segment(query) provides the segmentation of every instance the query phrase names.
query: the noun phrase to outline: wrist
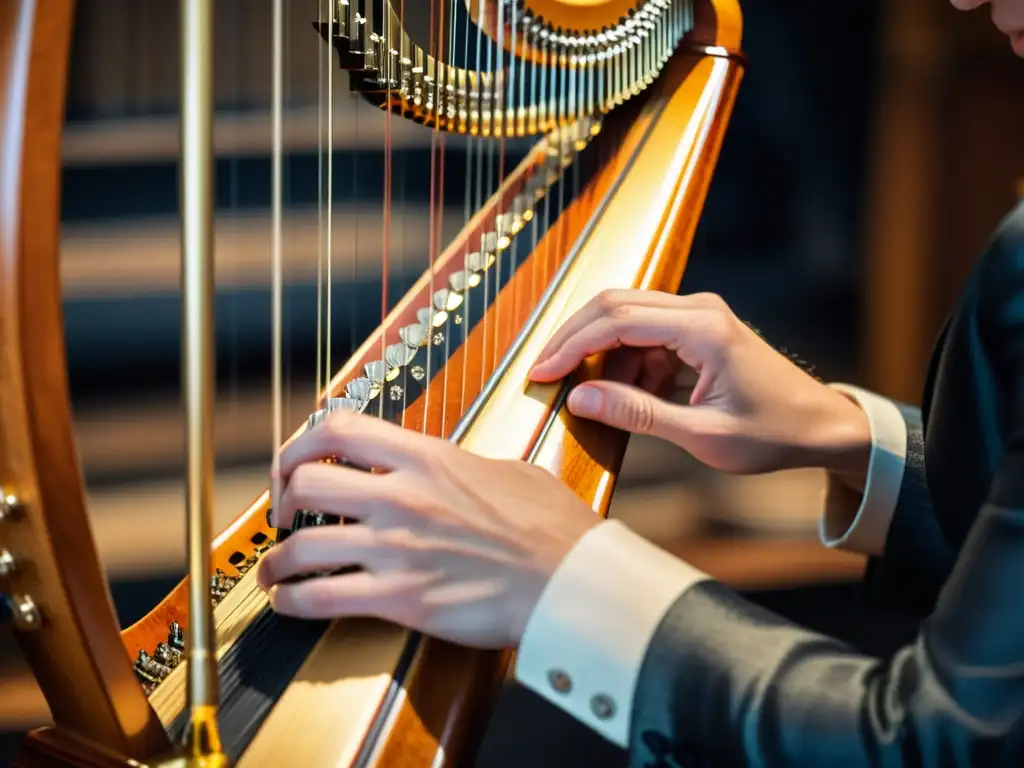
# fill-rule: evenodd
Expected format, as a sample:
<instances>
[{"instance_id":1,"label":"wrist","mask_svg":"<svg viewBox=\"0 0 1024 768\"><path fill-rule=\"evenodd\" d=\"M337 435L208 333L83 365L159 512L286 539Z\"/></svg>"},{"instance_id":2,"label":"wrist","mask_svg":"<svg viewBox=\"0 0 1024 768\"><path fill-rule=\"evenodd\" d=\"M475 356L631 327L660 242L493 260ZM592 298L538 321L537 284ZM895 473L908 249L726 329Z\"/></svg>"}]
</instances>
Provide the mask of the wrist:
<instances>
[{"instance_id":1,"label":"wrist","mask_svg":"<svg viewBox=\"0 0 1024 768\"><path fill-rule=\"evenodd\" d=\"M812 436L812 466L819 466L839 477L844 483L857 490L863 490L871 457L872 435L870 421L867 414L855 399L832 387L824 386L828 395L822 404L820 415L817 420L817 426L809 431Z\"/></svg>"},{"instance_id":2,"label":"wrist","mask_svg":"<svg viewBox=\"0 0 1024 768\"><path fill-rule=\"evenodd\" d=\"M607 525L609 521L588 511L581 515L566 515L549 528L546 533L535 541L529 563L519 572L518 599L512 601L512 615L509 619L510 635L513 644L519 644L533 615L536 611L543 595L558 572L592 530L603 525Z\"/></svg>"}]
</instances>

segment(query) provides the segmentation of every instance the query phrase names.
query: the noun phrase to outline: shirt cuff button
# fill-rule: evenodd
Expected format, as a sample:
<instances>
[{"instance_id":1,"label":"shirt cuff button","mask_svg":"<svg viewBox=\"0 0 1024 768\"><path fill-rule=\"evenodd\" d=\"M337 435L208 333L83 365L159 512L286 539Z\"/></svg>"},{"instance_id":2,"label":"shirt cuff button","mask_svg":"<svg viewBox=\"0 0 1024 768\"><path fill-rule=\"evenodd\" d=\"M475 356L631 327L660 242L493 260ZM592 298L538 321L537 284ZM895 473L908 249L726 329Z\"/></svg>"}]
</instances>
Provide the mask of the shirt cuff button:
<instances>
[{"instance_id":1,"label":"shirt cuff button","mask_svg":"<svg viewBox=\"0 0 1024 768\"><path fill-rule=\"evenodd\" d=\"M561 670L555 669L548 672L548 679L551 686L559 693L566 694L570 692L572 688L572 682L568 674Z\"/></svg>"},{"instance_id":2,"label":"shirt cuff button","mask_svg":"<svg viewBox=\"0 0 1024 768\"><path fill-rule=\"evenodd\" d=\"M600 720L608 720L612 718L617 710L614 701L608 696L604 694L598 694L593 696L590 703L593 714Z\"/></svg>"}]
</instances>

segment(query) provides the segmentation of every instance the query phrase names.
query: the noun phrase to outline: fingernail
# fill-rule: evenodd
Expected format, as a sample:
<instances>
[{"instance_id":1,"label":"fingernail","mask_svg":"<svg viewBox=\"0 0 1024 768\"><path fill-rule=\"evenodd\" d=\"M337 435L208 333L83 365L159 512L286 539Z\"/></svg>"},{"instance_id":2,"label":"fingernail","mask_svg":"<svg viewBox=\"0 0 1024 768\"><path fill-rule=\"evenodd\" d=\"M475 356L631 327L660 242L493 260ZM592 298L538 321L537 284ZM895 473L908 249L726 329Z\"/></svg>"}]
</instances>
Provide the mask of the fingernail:
<instances>
[{"instance_id":1,"label":"fingernail","mask_svg":"<svg viewBox=\"0 0 1024 768\"><path fill-rule=\"evenodd\" d=\"M576 388L570 393L569 400L569 405L572 411L579 415L592 415L597 414L600 410L602 402L602 394L597 389L589 387L582 386Z\"/></svg>"}]
</instances>

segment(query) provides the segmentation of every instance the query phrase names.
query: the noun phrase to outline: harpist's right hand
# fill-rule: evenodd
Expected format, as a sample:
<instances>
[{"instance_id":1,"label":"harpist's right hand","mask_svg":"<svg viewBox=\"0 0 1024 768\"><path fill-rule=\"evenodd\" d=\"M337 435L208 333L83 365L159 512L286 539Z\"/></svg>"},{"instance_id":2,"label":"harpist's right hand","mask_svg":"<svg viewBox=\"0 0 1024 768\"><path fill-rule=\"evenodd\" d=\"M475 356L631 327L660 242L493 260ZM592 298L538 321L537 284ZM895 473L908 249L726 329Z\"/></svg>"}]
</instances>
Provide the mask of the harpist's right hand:
<instances>
[{"instance_id":1,"label":"harpist's right hand","mask_svg":"<svg viewBox=\"0 0 1024 768\"><path fill-rule=\"evenodd\" d=\"M550 339L530 374L534 381L551 382L569 375L590 355L610 350L603 379L589 381L574 388L567 403L572 413L635 433L646 433L671 441L712 467L732 473L756 473L816 465L851 476L865 472L870 454L871 431L864 411L844 395L813 378L773 348L734 315L722 298L708 293L683 296L651 291L619 290L604 292L575 313ZM698 378L686 405L666 400L681 367L695 370Z\"/></svg>"}]
</instances>

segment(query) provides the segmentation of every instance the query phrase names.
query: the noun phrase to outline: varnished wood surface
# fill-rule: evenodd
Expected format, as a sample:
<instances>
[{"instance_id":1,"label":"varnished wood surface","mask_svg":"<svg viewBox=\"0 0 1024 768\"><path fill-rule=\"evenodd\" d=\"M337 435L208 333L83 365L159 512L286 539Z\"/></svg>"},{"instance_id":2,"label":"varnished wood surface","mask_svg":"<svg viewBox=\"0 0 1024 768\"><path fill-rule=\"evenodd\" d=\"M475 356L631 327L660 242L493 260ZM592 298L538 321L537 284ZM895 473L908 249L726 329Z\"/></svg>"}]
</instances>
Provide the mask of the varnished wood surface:
<instances>
[{"instance_id":1,"label":"varnished wood surface","mask_svg":"<svg viewBox=\"0 0 1024 768\"><path fill-rule=\"evenodd\" d=\"M625 183L615 191L612 201L602 214L599 226L628 231L633 247L612 247L595 229L579 257L581 266L572 272L578 283L567 277L565 289L555 293L545 319L565 316L603 288L632 286L674 291L680 281L693 233L740 77L734 64L681 57L671 64L660 93L634 123L623 145L645 136L639 160L623 170L624 177L645 182L647 195ZM526 383L526 372L538 352L528 341L462 444L474 452L501 458L524 458L521 446L542 439L535 463L550 470L600 513L605 514L626 444L626 435L593 423L578 423L561 407L550 422L545 415L555 403L556 387L536 387ZM391 729L380 765L391 766L419 763L431 753L444 757L445 764L458 765L459 747L469 747L455 740L445 741L449 728L416 728L422 718L402 712L397 720L408 727ZM478 714L469 708L481 702L440 700L437 689L423 692L431 697L428 711L449 713L445 724L454 725ZM639 206L662 213L651 231L637 226ZM490 669L496 677L509 662L508 655L494 655ZM413 678L403 710L413 701L418 686ZM541 439L539 416L548 425ZM659 98L664 100L664 111L654 111ZM421 649L427 665L431 648ZM606 262L613 253L616 267Z\"/></svg>"},{"instance_id":2,"label":"varnished wood surface","mask_svg":"<svg viewBox=\"0 0 1024 768\"><path fill-rule=\"evenodd\" d=\"M865 559L856 555L825 549L813 538L757 536L747 538L725 537L695 533L672 539L662 539L657 542L669 552L686 560L701 570L734 589L743 590L793 589L832 582L855 582L861 578ZM26 668L6 668L1 674L3 695L0 699L0 732L18 731L40 726L49 720L49 712L36 684ZM621 489L616 495L616 504L626 494Z\"/></svg>"},{"instance_id":3,"label":"varnished wood surface","mask_svg":"<svg viewBox=\"0 0 1024 768\"><path fill-rule=\"evenodd\" d=\"M447 285L448 278L455 270L463 268L466 249L476 250L481 235L521 188L526 176L543 157L542 149L530 154L508 177L499 192L476 214L467 227L436 261L433 281L427 272L394 307L381 325L352 356L333 379L329 389L331 396L342 395L347 382L360 376L366 364L382 357L385 346L398 342L400 328L416 321L416 312L421 307L429 305L432 291ZM269 494L264 492L224 531L213 541L213 569L222 568L228 575L238 575L230 560L238 553L248 557L254 549L253 536L274 536L275 532L266 522L266 513L269 506ZM165 641L169 624L175 621L187 630L187 579L183 581L145 617L122 632L123 643L133 659L141 648L151 653L157 643Z\"/></svg>"},{"instance_id":4,"label":"varnished wood surface","mask_svg":"<svg viewBox=\"0 0 1024 768\"><path fill-rule=\"evenodd\" d=\"M48 768L52 766L73 766L77 768L138 768L139 763L114 753L95 744L78 739L67 729L44 728L33 732L26 740L22 750L14 760L14 768Z\"/></svg>"},{"instance_id":5,"label":"varnished wood surface","mask_svg":"<svg viewBox=\"0 0 1024 768\"><path fill-rule=\"evenodd\" d=\"M166 736L142 695L118 636L115 616L89 527L73 433L66 374L59 274L60 143L73 8L70 0L12 1L0 4L0 158L0 392L0 481L25 502L19 518L3 523L2 540L20 561L17 569L0 587L4 592L31 596L43 617L37 628L19 634L19 639L58 724L99 741L129 756L143 757L166 746Z\"/></svg>"},{"instance_id":6,"label":"varnished wood surface","mask_svg":"<svg viewBox=\"0 0 1024 768\"><path fill-rule=\"evenodd\" d=\"M674 290L682 271L696 217L703 199L738 80L734 63L680 59L674 65L675 75L659 87L666 104L664 116L647 109L630 128L634 145L650 121L658 120L658 127L645 139L644 162L625 171L632 187L615 192L615 204L598 224L604 231L587 248L553 301L543 329L533 331L531 343L536 348L553 324L602 288L634 285ZM457 762L471 745L482 713L502 677L508 656L467 651L431 641L421 643L405 695L388 721L380 765L405 765L443 756L446 762ZM523 458L540 435L557 392L552 388L515 393L525 380L523 368L533 347L519 353L517 365L500 385L497 401L489 402L467 437L471 448L487 454ZM553 463L545 464L599 510L605 510L625 442L623 436L600 435L596 425L579 431L579 438L566 430L564 419L561 428L554 422L545 434L541 453ZM480 382L463 397L462 410L497 365L513 334L537 299L537 286L510 285L487 314L491 322L473 329L478 341L465 344L462 360L449 360L464 370L481 370ZM333 383L342 386L366 362L377 358L385 345L397 341L397 329L413 319L415 310L427 303L416 300L432 287L423 280L386 319L378 338L371 338ZM186 618L177 610L178 595L174 593L157 610L124 634L127 648L151 647L164 638L168 621ZM542 287L551 274L537 278L536 269L552 271L589 216L582 206L579 218L568 214L549 235L556 239L565 228L569 239L541 251L552 260L533 254L525 272ZM254 532L261 530L264 495L216 543L221 555L249 543ZM430 405L428 387L420 416L428 431L443 435L448 419L447 391ZM103 742L137 755L154 747L140 739L126 748L124 732L103 732L87 721L78 731L97 736ZM617 227L630 231L633 242L624 252L609 247L609 231ZM457 670L463 677L439 685L437 670L445 669L445 658L463 660ZM478 216L467 232L470 242L489 224L494 211ZM461 265L453 259L434 265L440 281ZM641 236L630 229L637 206L646 206ZM151 724L152 711L133 704L122 709ZM608 164L605 178L617 178L624 169ZM632 143L628 135L616 159L627 157ZM498 197L511 197L516 190L508 186ZM105 674L108 686L117 674ZM54 325L59 331L59 304ZM74 445L68 434L64 446Z\"/></svg>"},{"instance_id":7,"label":"varnished wood surface","mask_svg":"<svg viewBox=\"0 0 1024 768\"><path fill-rule=\"evenodd\" d=\"M404 410L404 426L437 435L448 434L496 368L550 280L558 264L592 215L595 197L608 190L625 168L623 159L636 148L650 115L628 129L627 138L618 145L612 159L574 200L543 237L539 245L512 278L445 367L429 384L424 394ZM418 645L411 672L403 686L403 695L386 715L384 732L378 737L379 753L375 763L384 766L427 765L440 758L447 765L456 765L471 753L475 739L482 733L493 696L497 694L510 658L508 654L465 649L432 639L423 639ZM266 722L253 748L268 756L266 744L279 744L293 718L286 697ZM502 444L516 457L525 458L540 427L539 421L532 430ZM502 415L493 413L478 420L470 434L488 433L501 440ZM306 664L311 668L320 666L314 657ZM304 701L296 699L294 706L303 707ZM345 381L339 377L333 387Z\"/></svg>"},{"instance_id":8,"label":"varnished wood surface","mask_svg":"<svg viewBox=\"0 0 1024 768\"><path fill-rule=\"evenodd\" d=\"M434 640L420 643L412 672L404 687L405 695L387 716L380 765L406 765L437 754L456 764L459 756L472 746L468 736L481 730L474 721L483 715L509 660L506 655L457 649L461 664L451 670L444 686L432 679L433 669L457 650ZM442 374L405 413L405 426L435 434L447 433L497 364L515 333L508 331L521 326L538 293L511 281L456 355L449 360L445 370L464 371L465 390L458 388L459 402L448 402L453 389ZM674 241L664 229L674 225L684 200L677 199L680 188L705 186L708 178L695 173L705 148L703 141L720 141L720 135L710 129L719 115L714 108L691 117L682 158L690 157L693 162L665 163L660 156L647 162L653 167L623 168L623 150L592 185L597 189L627 171L668 197L647 201L656 212L667 206L669 214L659 213L650 232L665 243ZM557 428L548 431L541 454L558 455L558 461L547 466L601 511L606 508L611 488L605 475L616 472L625 440L592 440L589 449L598 459L570 444ZM605 274L610 257L620 262L620 271L610 274L611 286L638 284L672 289L668 281L679 279L685 260L659 270L653 264L669 253L658 248L655 241L644 243L628 257L611 249L600 258L582 258L561 299L551 300L564 313L564 301L573 296L577 302L597 289L591 282L581 286L578 272ZM521 420L511 413L486 408L468 436L477 448L487 443L506 456L522 458L539 434L547 410L535 411ZM563 235L570 235L562 244L563 249L585 225L589 190L581 195L580 217L569 211L544 238L558 242ZM260 744L281 742L274 731L292 721L285 697L260 733ZM683 117L686 104L692 111L714 66L705 68L679 101L679 114L660 116L664 119ZM631 151L657 113L653 109L632 124L623 147ZM533 263L553 250L542 243L515 278L525 281L536 275ZM731 103L732 88L726 88L716 105L725 111ZM658 184L654 165L674 180L667 186ZM521 428L510 440L507 427L511 419ZM674 154L678 137L661 147ZM550 275L537 278L535 288L543 288ZM704 190L689 201L698 207ZM680 77L691 63L681 63ZM628 273L625 284L613 282ZM628 196L637 205L635 189Z\"/></svg>"},{"instance_id":9,"label":"varnished wood surface","mask_svg":"<svg viewBox=\"0 0 1024 768\"><path fill-rule=\"evenodd\" d=\"M526 0L525 4L528 12L535 17L541 17L554 27L566 30L566 34L571 34L570 30L587 31L616 26L634 8L643 4L634 0L574 0L570 2L563 2L559 0ZM471 1L470 7L476 11Z\"/></svg>"}]
</instances>

